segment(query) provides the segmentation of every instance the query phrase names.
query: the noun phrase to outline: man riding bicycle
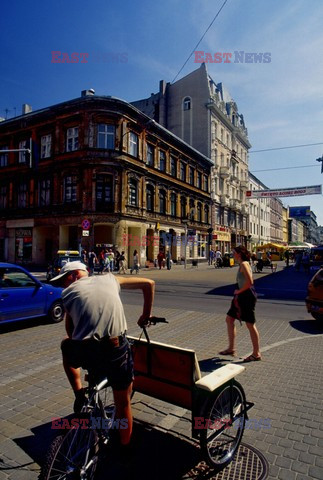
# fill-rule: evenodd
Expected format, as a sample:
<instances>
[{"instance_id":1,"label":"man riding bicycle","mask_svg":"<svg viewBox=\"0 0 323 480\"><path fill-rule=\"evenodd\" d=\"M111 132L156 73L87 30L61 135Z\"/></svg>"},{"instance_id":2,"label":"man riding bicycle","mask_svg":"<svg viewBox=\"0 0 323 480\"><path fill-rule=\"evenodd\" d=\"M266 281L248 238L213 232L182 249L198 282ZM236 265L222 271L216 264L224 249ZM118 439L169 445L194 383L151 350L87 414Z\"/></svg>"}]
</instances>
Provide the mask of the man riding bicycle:
<instances>
[{"instance_id":1,"label":"man riding bicycle","mask_svg":"<svg viewBox=\"0 0 323 480\"><path fill-rule=\"evenodd\" d=\"M131 437L133 423L130 400L131 396L133 379L133 365L130 347L126 336L127 324L122 303L120 297L120 288L133 289L142 289L144 298L143 312L138 321L139 326L143 326L151 314L154 295L155 282L149 279L132 277L128 278L115 277L112 273L102 276L89 276L86 266L81 261L69 262L61 269L60 274L51 280L51 284L63 286L62 298L66 313L66 326L67 338L62 341L63 364L66 374L75 394L74 410L79 413L86 400L85 394L82 384L80 367L91 363L107 374L113 390L116 410L116 418L127 420L128 428L119 430L122 445L128 445Z\"/></svg>"}]
</instances>

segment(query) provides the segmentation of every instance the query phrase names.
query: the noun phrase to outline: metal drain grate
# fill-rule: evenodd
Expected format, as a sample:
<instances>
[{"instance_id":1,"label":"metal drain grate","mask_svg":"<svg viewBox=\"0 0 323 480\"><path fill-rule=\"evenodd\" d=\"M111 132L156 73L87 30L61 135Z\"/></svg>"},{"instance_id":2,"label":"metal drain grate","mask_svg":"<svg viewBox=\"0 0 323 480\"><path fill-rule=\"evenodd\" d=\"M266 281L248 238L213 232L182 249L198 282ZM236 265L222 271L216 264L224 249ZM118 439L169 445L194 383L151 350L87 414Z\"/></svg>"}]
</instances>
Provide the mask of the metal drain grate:
<instances>
[{"instance_id":1,"label":"metal drain grate","mask_svg":"<svg viewBox=\"0 0 323 480\"><path fill-rule=\"evenodd\" d=\"M241 443L239 447L238 451L233 460L226 468L219 473L212 475L212 469L209 468L204 461L200 463L193 469L182 479L195 479L206 478L209 480L263 480L267 478L269 469L268 462L261 452L247 444Z\"/></svg>"}]
</instances>

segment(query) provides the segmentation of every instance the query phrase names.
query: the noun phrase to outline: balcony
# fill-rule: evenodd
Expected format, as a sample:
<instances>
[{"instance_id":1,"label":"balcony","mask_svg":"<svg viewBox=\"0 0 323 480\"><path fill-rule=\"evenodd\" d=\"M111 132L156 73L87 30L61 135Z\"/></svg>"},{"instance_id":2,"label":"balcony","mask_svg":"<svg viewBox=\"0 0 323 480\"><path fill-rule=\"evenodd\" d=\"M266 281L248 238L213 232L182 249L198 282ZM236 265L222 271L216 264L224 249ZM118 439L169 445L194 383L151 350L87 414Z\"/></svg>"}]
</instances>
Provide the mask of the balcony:
<instances>
[{"instance_id":1,"label":"balcony","mask_svg":"<svg viewBox=\"0 0 323 480\"><path fill-rule=\"evenodd\" d=\"M221 195L220 198L220 203L222 207L230 205L229 204L229 200L227 196L228 195Z\"/></svg>"},{"instance_id":2,"label":"balcony","mask_svg":"<svg viewBox=\"0 0 323 480\"><path fill-rule=\"evenodd\" d=\"M220 174L221 178L223 178L224 179L229 177L230 176L230 172L229 167L221 166L220 169Z\"/></svg>"},{"instance_id":3,"label":"balcony","mask_svg":"<svg viewBox=\"0 0 323 480\"><path fill-rule=\"evenodd\" d=\"M241 206L241 201L237 199L231 199L230 202L230 206L233 210L238 211L240 212L242 207Z\"/></svg>"},{"instance_id":4,"label":"balcony","mask_svg":"<svg viewBox=\"0 0 323 480\"><path fill-rule=\"evenodd\" d=\"M249 184L247 180L241 180L240 184L240 188L245 190L249 190L248 189Z\"/></svg>"},{"instance_id":5,"label":"balcony","mask_svg":"<svg viewBox=\"0 0 323 480\"><path fill-rule=\"evenodd\" d=\"M249 212L248 206L246 205L242 205L241 208L241 212L243 215L247 215Z\"/></svg>"}]
</instances>

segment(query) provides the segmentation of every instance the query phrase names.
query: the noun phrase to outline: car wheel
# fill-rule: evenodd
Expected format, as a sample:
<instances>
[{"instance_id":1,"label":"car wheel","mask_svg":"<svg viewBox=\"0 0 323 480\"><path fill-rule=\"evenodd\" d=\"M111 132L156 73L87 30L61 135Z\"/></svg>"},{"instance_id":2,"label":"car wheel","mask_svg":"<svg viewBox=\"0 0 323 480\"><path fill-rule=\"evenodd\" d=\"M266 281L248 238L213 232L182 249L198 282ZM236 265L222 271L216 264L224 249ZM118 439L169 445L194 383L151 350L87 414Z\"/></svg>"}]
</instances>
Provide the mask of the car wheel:
<instances>
[{"instance_id":1,"label":"car wheel","mask_svg":"<svg viewBox=\"0 0 323 480\"><path fill-rule=\"evenodd\" d=\"M319 313L311 312L312 317L316 320L319 321L323 322L323 315Z\"/></svg>"},{"instance_id":2,"label":"car wheel","mask_svg":"<svg viewBox=\"0 0 323 480\"><path fill-rule=\"evenodd\" d=\"M58 300L59 301L55 301L50 308L48 315L48 318L54 323L58 323L62 321L64 317L64 310L62 301Z\"/></svg>"}]
</instances>

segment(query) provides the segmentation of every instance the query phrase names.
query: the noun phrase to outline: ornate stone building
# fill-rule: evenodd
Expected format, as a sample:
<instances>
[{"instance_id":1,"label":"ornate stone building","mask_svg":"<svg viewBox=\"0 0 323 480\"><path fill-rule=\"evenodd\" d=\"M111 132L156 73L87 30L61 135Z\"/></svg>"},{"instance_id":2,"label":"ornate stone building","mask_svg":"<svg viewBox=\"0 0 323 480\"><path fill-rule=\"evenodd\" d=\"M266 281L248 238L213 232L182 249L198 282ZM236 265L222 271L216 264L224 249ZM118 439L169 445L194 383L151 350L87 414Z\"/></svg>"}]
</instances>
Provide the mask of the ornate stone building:
<instances>
[{"instance_id":1,"label":"ornate stone building","mask_svg":"<svg viewBox=\"0 0 323 480\"><path fill-rule=\"evenodd\" d=\"M119 250L125 250L129 259L135 249L139 252L142 265L155 259L159 249L170 248L174 261L183 256L206 259L208 234L211 222L210 181L211 160L127 102L111 97L95 96L92 90L82 92L82 97L20 116L0 123L0 150L5 151L0 156L0 255L2 260L46 264L59 249L78 249L112 245ZM32 152L30 159L27 150L30 144Z\"/></svg>"},{"instance_id":2,"label":"ornate stone building","mask_svg":"<svg viewBox=\"0 0 323 480\"><path fill-rule=\"evenodd\" d=\"M207 72L206 65L202 63L201 67L172 84L161 81L159 92L145 99L131 103L176 135L183 139L212 160L213 164L211 176L212 222L214 243L223 251L227 251L233 246L241 243L246 245L248 232L247 217L248 212L245 193L248 188L248 151L251 146L248 140L248 136L243 117L238 111L238 107L221 82L216 84Z\"/></svg>"}]
</instances>

